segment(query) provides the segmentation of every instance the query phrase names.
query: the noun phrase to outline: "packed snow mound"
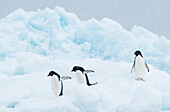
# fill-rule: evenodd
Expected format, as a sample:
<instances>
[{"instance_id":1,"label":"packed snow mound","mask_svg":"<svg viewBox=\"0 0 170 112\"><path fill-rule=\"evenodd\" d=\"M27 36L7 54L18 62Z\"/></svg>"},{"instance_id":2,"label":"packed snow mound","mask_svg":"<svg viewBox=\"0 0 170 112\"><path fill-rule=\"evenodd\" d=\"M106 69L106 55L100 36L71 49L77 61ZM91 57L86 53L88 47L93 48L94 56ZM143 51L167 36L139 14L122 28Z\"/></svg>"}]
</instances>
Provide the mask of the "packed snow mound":
<instances>
[{"instance_id":1,"label":"packed snow mound","mask_svg":"<svg viewBox=\"0 0 170 112\"><path fill-rule=\"evenodd\" d=\"M147 63L154 65L157 69L163 70L170 73L170 56L170 50L168 49L170 46L170 41L164 37L159 37L152 33L141 27L135 26L131 31L127 31L118 23L112 20L105 18L100 21L93 19L86 21L80 21L75 14L66 12L63 8L57 7L53 10L51 9L39 10L35 12L26 12L20 8L0 21L0 66L9 61L8 58L17 58L18 54L26 52L31 53L38 54L44 56L50 57L52 59L66 59L64 58L75 59L98 58L105 60L109 60L117 62L120 61L133 62L134 54L133 54L135 50L141 50L145 58ZM25 71L22 67L18 67L18 69L22 69L20 72L16 71L15 74L10 74L11 71L7 71L0 68L1 73L9 72L9 76L10 75L13 75L21 74ZM14 65L17 63L11 60ZM11 67L10 69L12 70L16 69Z\"/></svg>"},{"instance_id":2,"label":"packed snow mound","mask_svg":"<svg viewBox=\"0 0 170 112\"><path fill-rule=\"evenodd\" d=\"M28 71L33 72L30 74L13 76L9 77L10 76L4 74L0 74L0 111L3 112L68 112L151 112L170 111L170 76L165 72L160 71L149 65L151 72L147 73L144 79L147 81L143 82L134 80L134 75L130 73L132 63L120 62L105 61L98 59L74 60L64 60L58 59L52 60L49 58L38 55L33 55L28 54L24 58L31 57L41 60L35 63L35 59L29 60L25 63L28 67ZM64 81L64 95L61 97L56 97L52 90L50 81L50 77L46 77L51 70L54 70L62 76L69 76L73 79ZM71 73L72 67L76 65L82 66L86 69L91 69L95 71L94 73L89 73L88 75L91 83L98 81L99 82L97 85L89 87L82 84L78 84L75 74ZM34 72L34 68L35 66L39 71L41 68L41 72ZM22 58L19 62L22 63ZM43 63L42 62L46 63L46 67Z\"/></svg>"}]
</instances>

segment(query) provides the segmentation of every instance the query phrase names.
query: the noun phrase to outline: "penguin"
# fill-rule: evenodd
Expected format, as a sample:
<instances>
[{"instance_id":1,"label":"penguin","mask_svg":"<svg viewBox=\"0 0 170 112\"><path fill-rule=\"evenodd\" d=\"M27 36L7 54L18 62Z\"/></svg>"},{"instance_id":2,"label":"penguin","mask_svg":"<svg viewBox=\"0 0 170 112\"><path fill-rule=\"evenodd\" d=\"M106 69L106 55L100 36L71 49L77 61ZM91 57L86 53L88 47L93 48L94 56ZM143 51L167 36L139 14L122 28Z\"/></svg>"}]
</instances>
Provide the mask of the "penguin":
<instances>
[{"instance_id":1,"label":"penguin","mask_svg":"<svg viewBox=\"0 0 170 112\"><path fill-rule=\"evenodd\" d=\"M89 81L89 77L88 79L87 73L94 72L93 70L86 70L82 67L78 66L74 66L71 72L75 72L77 79L78 83L81 84L87 84L87 86L90 86L98 84L98 82L91 84Z\"/></svg>"},{"instance_id":2,"label":"penguin","mask_svg":"<svg viewBox=\"0 0 170 112\"><path fill-rule=\"evenodd\" d=\"M142 54L139 50L135 51L134 55L135 53L135 57L134 62L131 70L131 74L133 70L134 71L134 75L136 80L146 81L142 78L145 76L146 70L149 72L149 68L147 64L145 63L144 58Z\"/></svg>"},{"instance_id":3,"label":"penguin","mask_svg":"<svg viewBox=\"0 0 170 112\"><path fill-rule=\"evenodd\" d=\"M60 96L64 95L63 94L63 80L71 79L71 77L67 76L62 77L57 73L53 71L50 71L48 75L46 76L51 76L51 83L52 89L54 93L57 97Z\"/></svg>"}]
</instances>

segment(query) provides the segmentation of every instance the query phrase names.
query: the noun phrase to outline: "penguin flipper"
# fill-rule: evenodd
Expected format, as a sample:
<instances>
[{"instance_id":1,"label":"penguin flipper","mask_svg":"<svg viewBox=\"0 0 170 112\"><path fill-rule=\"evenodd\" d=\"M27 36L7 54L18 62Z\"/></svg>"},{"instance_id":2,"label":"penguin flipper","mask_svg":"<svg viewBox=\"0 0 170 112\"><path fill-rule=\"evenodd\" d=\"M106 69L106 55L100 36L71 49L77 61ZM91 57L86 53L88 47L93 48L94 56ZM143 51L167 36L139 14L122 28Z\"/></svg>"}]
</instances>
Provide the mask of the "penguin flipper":
<instances>
[{"instance_id":1,"label":"penguin flipper","mask_svg":"<svg viewBox=\"0 0 170 112\"><path fill-rule=\"evenodd\" d=\"M59 95L60 96L64 95L63 94L63 82L61 80L61 91Z\"/></svg>"},{"instance_id":2,"label":"penguin flipper","mask_svg":"<svg viewBox=\"0 0 170 112\"><path fill-rule=\"evenodd\" d=\"M90 84L87 74L85 74L86 80L87 85L90 86L98 84L98 82L91 84Z\"/></svg>"},{"instance_id":3,"label":"penguin flipper","mask_svg":"<svg viewBox=\"0 0 170 112\"><path fill-rule=\"evenodd\" d=\"M131 70L131 74L135 65L134 63Z\"/></svg>"},{"instance_id":4,"label":"penguin flipper","mask_svg":"<svg viewBox=\"0 0 170 112\"><path fill-rule=\"evenodd\" d=\"M135 62L136 58L135 56L134 62L132 67L131 72L131 74L135 65Z\"/></svg>"},{"instance_id":5,"label":"penguin flipper","mask_svg":"<svg viewBox=\"0 0 170 112\"><path fill-rule=\"evenodd\" d=\"M72 78L68 76L64 76L60 78L63 80L71 79Z\"/></svg>"},{"instance_id":6,"label":"penguin flipper","mask_svg":"<svg viewBox=\"0 0 170 112\"><path fill-rule=\"evenodd\" d=\"M93 70L87 70L83 71L86 73L95 72Z\"/></svg>"},{"instance_id":7,"label":"penguin flipper","mask_svg":"<svg viewBox=\"0 0 170 112\"><path fill-rule=\"evenodd\" d=\"M147 68L148 72L150 71L148 66L145 62L145 67Z\"/></svg>"}]
</instances>

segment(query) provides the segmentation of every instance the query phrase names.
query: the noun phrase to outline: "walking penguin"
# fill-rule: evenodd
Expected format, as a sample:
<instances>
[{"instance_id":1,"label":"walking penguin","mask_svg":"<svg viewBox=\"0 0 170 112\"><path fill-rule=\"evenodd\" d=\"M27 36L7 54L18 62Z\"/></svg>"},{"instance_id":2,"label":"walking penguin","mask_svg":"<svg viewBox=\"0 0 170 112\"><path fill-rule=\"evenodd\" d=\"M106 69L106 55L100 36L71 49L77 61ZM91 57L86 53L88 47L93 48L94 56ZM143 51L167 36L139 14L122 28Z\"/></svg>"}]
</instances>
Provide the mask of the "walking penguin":
<instances>
[{"instance_id":1,"label":"walking penguin","mask_svg":"<svg viewBox=\"0 0 170 112\"><path fill-rule=\"evenodd\" d=\"M89 79L87 75L87 73L94 72L93 70L86 70L82 67L78 66L74 66L71 72L75 72L77 79L78 83L81 84L88 84L86 85L90 86L98 84L98 82L94 83L91 84L89 81Z\"/></svg>"},{"instance_id":2,"label":"walking penguin","mask_svg":"<svg viewBox=\"0 0 170 112\"><path fill-rule=\"evenodd\" d=\"M50 71L48 75L46 76L51 76L51 83L52 89L56 96L59 97L57 96L62 96L63 94L63 80L70 79L72 78L68 76L64 76L62 77L57 73L53 71Z\"/></svg>"}]
</instances>

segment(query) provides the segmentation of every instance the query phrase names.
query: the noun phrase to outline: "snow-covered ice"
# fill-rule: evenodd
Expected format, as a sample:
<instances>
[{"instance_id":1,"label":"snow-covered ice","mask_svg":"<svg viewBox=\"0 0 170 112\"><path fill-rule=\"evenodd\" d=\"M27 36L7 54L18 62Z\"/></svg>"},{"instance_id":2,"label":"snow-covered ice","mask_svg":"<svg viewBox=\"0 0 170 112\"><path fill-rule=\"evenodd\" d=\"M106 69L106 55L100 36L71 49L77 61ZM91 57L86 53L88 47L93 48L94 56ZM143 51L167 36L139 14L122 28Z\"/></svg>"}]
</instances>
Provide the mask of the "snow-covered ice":
<instances>
[{"instance_id":1,"label":"snow-covered ice","mask_svg":"<svg viewBox=\"0 0 170 112\"><path fill-rule=\"evenodd\" d=\"M79 19L75 14L66 12L65 10L57 6L54 10L50 9L43 10L39 10L35 12L26 12L21 9L19 9L9 15L5 18L0 20L0 60L4 61L7 57L12 58L16 57L18 52L30 52L35 54L39 54L43 56L47 56L53 58L69 58L73 59L77 58L81 59L88 58L100 58L106 60L116 61L120 61L133 62L133 54L136 49L141 50L147 62L148 63L153 65L158 69L166 71L170 73L170 57L170 50L168 49L170 46L170 40L164 37L160 37L150 32L143 28L138 26L134 26L131 31L126 31L120 24L115 21L105 18L100 21L93 19L86 21L80 21Z\"/></svg>"},{"instance_id":2,"label":"snow-covered ice","mask_svg":"<svg viewBox=\"0 0 170 112\"><path fill-rule=\"evenodd\" d=\"M0 112L82 112L161 112L166 112L170 111L170 61L170 50L167 48L170 47L170 41L164 37L160 37L139 26L135 26L131 31L127 31L118 23L112 20L105 18L100 21L93 19L86 21L80 21L75 14L66 12L65 10L57 6L54 10L51 9L39 10L35 12L26 12L20 8L0 21ZM150 68L150 72L144 76L145 82L134 80L134 76L130 72L134 57L134 51L138 49L142 51L143 55ZM70 80L64 81L64 95L61 97L56 97L51 88L50 78L46 76L52 69L63 76L69 76L73 78ZM90 78L90 82L100 82L96 86L89 87L77 83L75 75L71 73L71 68L76 65L79 65L85 68L94 70L96 72L88 74Z\"/></svg>"},{"instance_id":3,"label":"snow-covered ice","mask_svg":"<svg viewBox=\"0 0 170 112\"><path fill-rule=\"evenodd\" d=\"M145 111L152 112L158 112L161 110L170 110L170 103L168 99L170 99L170 91L169 87L170 83L170 79L169 75L165 72L160 71L155 69L154 67L150 65L151 72L147 74L145 78L146 82L138 81L134 80L133 74L130 74L131 65L133 64L129 63L121 62L117 63L109 61L103 61L99 59L72 60L59 60L51 61L50 59L46 62L51 63L51 66L47 66L46 70L44 72L40 72L22 75L19 75L10 77L4 74L0 74L0 110L4 111L19 112L23 112L27 111L36 112L40 111L42 112L57 111L61 112L65 111L74 112L101 112L105 111L110 112L132 112L136 111L141 112ZM61 97L56 97L53 92L51 88L50 78L47 77L48 71L52 70L50 69L54 70L63 76L67 75L72 77L72 80L64 81L64 95ZM76 77L71 71L73 65L81 65L88 69L92 69L96 72L89 74L90 80L92 82L98 81L100 83L94 86L88 87L85 85L79 85L76 79ZM35 63L28 64L28 66L33 65L33 67ZM47 60L45 56L42 60ZM37 66L37 68L41 68L41 66Z\"/></svg>"}]
</instances>

